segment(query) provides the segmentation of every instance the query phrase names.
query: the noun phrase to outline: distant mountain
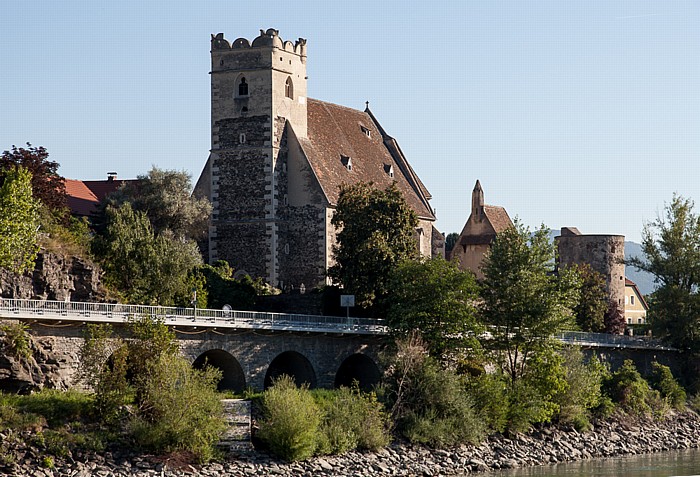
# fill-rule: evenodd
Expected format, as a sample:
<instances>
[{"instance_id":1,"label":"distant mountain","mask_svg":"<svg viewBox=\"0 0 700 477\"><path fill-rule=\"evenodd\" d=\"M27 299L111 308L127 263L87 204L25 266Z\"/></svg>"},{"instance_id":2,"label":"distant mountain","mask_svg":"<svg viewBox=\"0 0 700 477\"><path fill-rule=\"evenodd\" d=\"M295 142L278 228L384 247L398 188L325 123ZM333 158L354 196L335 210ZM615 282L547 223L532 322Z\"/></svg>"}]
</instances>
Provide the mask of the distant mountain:
<instances>
[{"instance_id":1,"label":"distant mountain","mask_svg":"<svg viewBox=\"0 0 700 477\"><path fill-rule=\"evenodd\" d=\"M654 276L650 273L638 270L634 267L626 265L625 270L626 277L636 283L640 291L643 295L647 295L651 293L656 289L657 285L654 281ZM625 241L625 258L628 260L635 257L643 258L642 248L640 244L630 241Z\"/></svg>"},{"instance_id":2,"label":"distant mountain","mask_svg":"<svg viewBox=\"0 0 700 477\"><path fill-rule=\"evenodd\" d=\"M647 295L653 292L657 286L654 282L654 277L650 273L638 270L634 267L626 266L625 271L626 277L636 283L640 291L643 295ZM625 259L628 260L634 257L638 257L643 258L642 248L640 244L630 241L625 241ZM560 229L550 230L550 238L553 242L555 237L560 235Z\"/></svg>"}]
</instances>

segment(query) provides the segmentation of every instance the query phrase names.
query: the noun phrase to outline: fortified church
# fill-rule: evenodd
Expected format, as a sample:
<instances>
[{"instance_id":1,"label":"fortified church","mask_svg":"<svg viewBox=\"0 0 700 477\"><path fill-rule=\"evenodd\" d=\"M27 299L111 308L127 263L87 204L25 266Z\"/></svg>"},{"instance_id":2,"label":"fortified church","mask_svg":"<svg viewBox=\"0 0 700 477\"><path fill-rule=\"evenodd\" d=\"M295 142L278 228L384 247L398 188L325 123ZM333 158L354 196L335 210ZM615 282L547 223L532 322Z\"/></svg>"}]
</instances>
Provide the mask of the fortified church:
<instances>
[{"instance_id":1,"label":"fortified church","mask_svg":"<svg viewBox=\"0 0 700 477\"><path fill-rule=\"evenodd\" d=\"M444 237L434 228L435 214L429 202L431 195L409 164L395 139L386 133L368 107L363 111L308 98L306 69L307 55L306 40L282 41L277 30L269 29L250 42L242 37L230 43L221 33L211 37L211 152L195 188L195 194L210 198L213 210L205 252L211 262L222 259L228 261L238 275L248 274L284 289L311 288L326 282L326 269L331 265L336 232L331 223L341 184L371 182L383 189L395 182L420 220L415 234L417 246L423 256L444 255Z\"/></svg>"}]
</instances>

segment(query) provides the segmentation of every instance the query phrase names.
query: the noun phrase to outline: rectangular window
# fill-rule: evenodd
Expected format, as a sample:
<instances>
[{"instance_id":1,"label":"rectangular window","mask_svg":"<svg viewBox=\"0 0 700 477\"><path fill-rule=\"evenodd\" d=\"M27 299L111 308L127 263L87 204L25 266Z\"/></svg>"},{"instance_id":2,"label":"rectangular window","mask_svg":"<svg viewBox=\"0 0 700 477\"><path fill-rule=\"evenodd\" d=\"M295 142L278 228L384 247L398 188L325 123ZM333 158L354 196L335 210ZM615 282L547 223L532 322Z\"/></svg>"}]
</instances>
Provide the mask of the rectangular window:
<instances>
[{"instance_id":1,"label":"rectangular window","mask_svg":"<svg viewBox=\"0 0 700 477\"><path fill-rule=\"evenodd\" d=\"M635 304L635 300L633 295L631 296L630 297L630 304L633 305Z\"/></svg>"}]
</instances>

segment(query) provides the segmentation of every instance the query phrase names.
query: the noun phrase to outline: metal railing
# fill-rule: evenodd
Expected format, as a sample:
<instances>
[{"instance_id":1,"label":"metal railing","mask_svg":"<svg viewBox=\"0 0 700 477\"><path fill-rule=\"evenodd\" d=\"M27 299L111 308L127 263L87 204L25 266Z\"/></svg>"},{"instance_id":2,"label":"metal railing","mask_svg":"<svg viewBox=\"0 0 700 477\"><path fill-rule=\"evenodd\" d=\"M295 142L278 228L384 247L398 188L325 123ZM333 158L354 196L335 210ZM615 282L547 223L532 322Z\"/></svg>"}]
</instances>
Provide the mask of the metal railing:
<instances>
[{"instance_id":1,"label":"metal railing","mask_svg":"<svg viewBox=\"0 0 700 477\"><path fill-rule=\"evenodd\" d=\"M382 319L275 313L261 312L205 309L100 303L69 302L42 300L8 299L0 299L0 318L121 323L134 317L149 316L161 320L169 325L204 327L233 328L347 334L385 334L389 331Z\"/></svg>"},{"instance_id":2,"label":"metal railing","mask_svg":"<svg viewBox=\"0 0 700 477\"><path fill-rule=\"evenodd\" d=\"M676 350L665 345L657 339L644 336L633 336L599 333L568 331L557 335L557 338L564 343L582 346L610 347L621 348L653 349L664 350Z\"/></svg>"}]
</instances>

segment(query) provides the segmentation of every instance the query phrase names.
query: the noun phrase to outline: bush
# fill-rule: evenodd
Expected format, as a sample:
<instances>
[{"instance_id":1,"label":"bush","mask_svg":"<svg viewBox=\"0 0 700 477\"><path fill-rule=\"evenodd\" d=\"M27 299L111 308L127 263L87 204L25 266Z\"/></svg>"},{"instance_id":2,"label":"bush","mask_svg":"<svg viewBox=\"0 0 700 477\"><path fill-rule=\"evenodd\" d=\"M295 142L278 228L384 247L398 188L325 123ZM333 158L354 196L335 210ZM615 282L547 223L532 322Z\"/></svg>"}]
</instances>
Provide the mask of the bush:
<instances>
[{"instance_id":1,"label":"bush","mask_svg":"<svg viewBox=\"0 0 700 477\"><path fill-rule=\"evenodd\" d=\"M488 374L486 373L479 376L472 377L467 381L468 385L468 393L473 397L478 414L488 428L495 432L503 432L507 429L509 408L508 385L506 380L501 373Z\"/></svg>"},{"instance_id":2,"label":"bush","mask_svg":"<svg viewBox=\"0 0 700 477\"><path fill-rule=\"evenodd\" d=\"M192 369L190 363L180 356L175 335L163 322L146 317L130 320L129 325L133 338L127 342L120 338L113 337L110 328L103 326L91 326L81 349L81 379L95 390L98 409L107 423L120 425L126 405L134 403L133 414L129 427L136 442L141 446L158 452L180 450L190 451L202 462L212 458L215 445L225 427L219 395L215 391L222 374L213 367L201 371Z\"/></svg>"},{"instance_id":3,"label":"bush","mask_svg":"<svg viewBox=\"0 0 700 477\"><path fill-rule=\"evenodd\" d=\"M652 415L659 416L665 414L667 406L661 397L658 391L651 389L647 381L643 379L631 360L625 360L622 367L613 373L607 383L605 383L605 388L612 400L620 405L624 411L636 415Z\"/></svg>"},{"instance_id":4,"label":"bush","mask_svg":"<svg viewBox=\"0 0 700 477\"><path fill-rule=\"evenodd\" d=\"M682 409L685 405L687 396L685 391L674 377L669 367L655 362L652 365L653 369L652 374L651 383L654 388L660 392L662 398L664 398L669 405L676 409Z\"/></svg>"},{"instance_id":5,"label":"bush","mask_svg":"<svg viewBox=\"0 0 700 477\"><path fill-rule=\"evenodd\" d=\"M385 447L390 441L390 435L388 431L388 417L373 393L363 394L356 388L343 387L338 390L322 394L313 393L323 413L321 428L322 439L319 453L341 454L356 449L373 451Z\"/></svg>"},{"instance_id":6,"label":"bush","mask_svg":"<svg viewBox=\"0 0 700 477\"><path fill-rule=\"evenodd\" d=\"M284 375L274 381L273 386L263 393L263 417L258 435L269 447L274 454L288 461L295 461L307 459L313 456L318 446L318 438L321 421L321 411L305 385L298 389L292 377Z\"/></svg>"},{"instance_id":7,"label":"bush","mask_svg":"<svg viewBox=\"0 0 700 477\"><path fill-rule=\"evenodd\" d=\"M434 359L429 357L420 340L413 337L399 344L398 351L385 379L384 398L392 409L392 414L399 432L410 441L437 447L451 446L462 443L477 443L482 439L485 429L483 422L478 418L472 398L466 391L465 384L460 376L449 370L442 369Z\"/></svg>"},{"instance_id":8,"label":"bush","mask_svg":"<svg viewBox=\"0 0 700 477\"><path fill-rule=\"evenodd\" d=\"M700 394L695 394L689 401L689 405L692 410L699 414L700 414Z\"/></svg>"},{"instance_id":9,"label":"bush","mask_svg":"<svg viewBox=\"0 0 700 477\"><path fill-rule=\"evenodd\" d=\"M2 334L0 337L0 344L2 344L2 349L5 354L9 355L22 362L28 361L32 356L32 339L28 331L29 327L25 323L19 322L5 323L0 325L0 331Z\"/></svg>"},{"instance_id":10,"label":"bush","mask_svg":"<svg viewBox=\"0 0 700 477\"><path fill-rule=\"evenodd\" d=\"M589 418L592 410L600 407L603 401L602 390L603 379L610 374L594 355L586 364L583 355L579 348L568 347L563 351L564 365L568 386L565 391L557 395L556 400L560 407L558 422L572 424L579 430L587 430L590 426Z\"/></svg>"},{"instance_id":11,"label":"bush","mask_svg":"<svg viewBox=\"0 0 700 477\"><path fill-rule=\"evenodd\" d=\"M46 390L22 397L18 404L18 409L26 413L35 414L41 416L45 419L49 426L56 426L74 421L87 420L92 418L95 401L93 397L85 393L73 390L68 391Z\"/></svg>"},{"instance_id":12,"label":"bush","mask_svg":"<svg viewBox=\"0 0 700 477\"><path fill-rule=\"evenodd\" d=\"M147 369L148 379L144 382L139 414L132 420L131 427L136 442L143 447L158 452L169 452L181 450L192 452L200 462L209 461L214 455L214 448L225 428L221 403L216 389L222 373L217 369L210 367L200 370L193 369L189 362L182 357L170 354L164 354L154 361L150 361Z\"/></svg>"}]
</instances>

